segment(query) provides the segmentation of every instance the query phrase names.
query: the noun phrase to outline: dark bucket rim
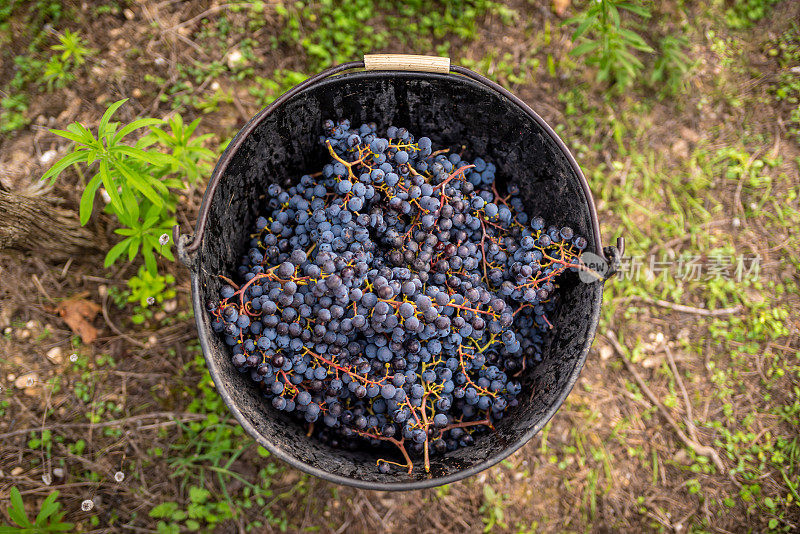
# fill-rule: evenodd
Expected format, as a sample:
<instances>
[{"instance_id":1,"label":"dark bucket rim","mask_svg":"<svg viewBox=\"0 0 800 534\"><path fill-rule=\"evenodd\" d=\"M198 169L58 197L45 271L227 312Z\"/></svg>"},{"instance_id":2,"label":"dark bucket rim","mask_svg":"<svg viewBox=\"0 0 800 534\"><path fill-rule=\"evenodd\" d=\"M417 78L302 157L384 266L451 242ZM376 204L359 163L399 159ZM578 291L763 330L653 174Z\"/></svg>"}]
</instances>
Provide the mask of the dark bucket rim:
<instances>
[{"instance_id":1,"label":"dark bucket rim","mask_svg":"<svg viewBox=\"0 0 800 534\"><path fill-rule=\"evenodd\" d=\"M551 137L566 158L581 183L585 202L589 209L593 234L593 244L597 253L605 258L608 253L602 246L596 208L586 179L572 154L552 128L526 104L510 92L480 75L462 67L452 66L450 74L442 74L400 71L364 71L343 74L334 78L330 76L365 66L362 60L336 66L308 79L281 96L247 122L231 141L214 169L203 198L193 239L175 234L179 259L190 268L193 305L200 343L211 376L221 397L239 424L258 443L279 459L304 472L334 483L368 490L387 491L421 490L455 482L472 476L502 461L525 445L550 421L572 390L579 377L596 334L602 303L603 284L594 282L592 300L597 302L591 317L587 318L591 335L587 337L564 387L548 407L539 422L499 453L471 467L446 476L424 478L402 482L367 481L334 474L308 464L285 451L259 432L242 411L222 380L222 370L210 356L211 348L208 329L203 324L204 305L199 297L201 291L196 260L197 250L201 244L212 200L222 176L243 142L263 120L284 103L318 84L333 83L339 78L393 76L429 78L452 78L460 83L472 85L483 91L492 91L513 102ZM454 76L453 71L463 76Z\"/></svg>"}]
</instances>

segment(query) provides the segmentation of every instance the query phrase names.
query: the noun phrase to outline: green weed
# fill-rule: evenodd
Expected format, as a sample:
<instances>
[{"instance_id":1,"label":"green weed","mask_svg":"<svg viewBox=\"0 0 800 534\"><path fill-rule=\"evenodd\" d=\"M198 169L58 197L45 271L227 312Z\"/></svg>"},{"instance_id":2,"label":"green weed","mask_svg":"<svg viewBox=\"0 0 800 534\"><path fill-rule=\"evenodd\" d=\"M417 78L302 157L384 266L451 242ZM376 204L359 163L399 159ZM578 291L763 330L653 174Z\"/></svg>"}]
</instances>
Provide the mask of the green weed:
<instances>
[{"instance_id":1,"label":"green weed","mask_svg":"<svg viewBox=\"0 0 800 534\"><path fill-rule=\"evenodd\" d=\"M508 496L503 494L498 493L488 484L483 486L483 503L479 510L482 516L481 518L485 525L483 532L487 533L498 527L505 529L509 528L505 522L505 509Z\"/></svg>"},{"instance_id":2,"label":"green weed","mask_svg":"<svg viewBox=\"0 0 800 534\"><path fill-rule=\"evenodd\" d=\"M8 132L21 129L28 125L30 121L25 114L28 108L28 98L26 94L22 93L18 93L6 97L0 100L0 108L3 108L0 112L0 132Z\"/></svg>"},{"instance_id":3,"label":"green weed","mask_svg":"<svg viewBox=\"0 0 800 534\"><path fill-rule=\"evenodd\" d=\"M578 45L570 51L570 55L584 58L587 65L599 68L596 77L598 82L609 82L621 89L631 86L644 68L642 61L636 56L634 51L652 53L653 49L644 40L641 35L623 25L621 12L628 12L645 19L652 17L648 8L633 3L619 0L601 0L590 2L586 9L563 23L577 26L572 35L572 41Z\"/></svg>"},{"instance_id":4,"label":"green weed","mask_svg":"<svg viewBox=\"0 0 800 534\"><path fill-rule=\"evenodd\" d=\"M725 11L725 21L728 27L735 29L742 29L750 27L755 23L767 16L773 7L779 0L733 0L733 5Z\"/></svg>"},{"instance_id":5,"label":"green weed","mask_svg":"<svg viewBox=\"0 0 800 534\"><path fill-rule=\"evenodd\" d=\"M20 492L16 487L12 487L10 491L9 507L6 511L14 525L0 525L0 534L34 534L56 532L70 532L75 524L62 521L65 513L61 509L61 503L57 502L59 491L54 491L43 501L38 513L33 521L26 514L23 501Z\"/></svg>"},{"instance_id":6,"label":"green weed","mask_svg":"<svg viewBox=\"0 0 800 534\"><path fill-rule=\"evenodd\" d=\"M692 62L684 52L688 45L688 39L683 36L665 35L659 42L659 53L656 58L650 80L653 85L664 94L677 94L686 89L685 79L691 69Z\"/></svg>"},{"instance_id":7,"label":"green weed","mask_svg":"<svg viewBox=\"0 0 800 534\"><path fill-rule=\"evenodd\" d=\"M102 184L109 198L108 211L116 216L123 227L114 231L124 238L108 251L104 264L107 268L125 254L130 262L140 253L150 274L157 273L156 253L174 262L170 244L160 238L168 234L175 223L173 215L178 198L175 190L190 186L204 171L213 154L201 146L207 136L192 137L200 119L186 126L179 116L169 120L169 132L155 127L164 123L161 119L145 118L136 120L120 128L118 122L111 122L112 115L127 99L112 104L100 119L97 136L80 123L72 123L64 130L51 130L51 132L75 142L73 150L53 165L41 178L54 180L68 167L81 163L98 170L86 184L80 200L80 224L86 224L91 216L97 191ZM132 144L125 139L135 131L150 126L150 133ZM170 152L166 153L154 149L157 144Z\"/></svg>"}]
</instances>

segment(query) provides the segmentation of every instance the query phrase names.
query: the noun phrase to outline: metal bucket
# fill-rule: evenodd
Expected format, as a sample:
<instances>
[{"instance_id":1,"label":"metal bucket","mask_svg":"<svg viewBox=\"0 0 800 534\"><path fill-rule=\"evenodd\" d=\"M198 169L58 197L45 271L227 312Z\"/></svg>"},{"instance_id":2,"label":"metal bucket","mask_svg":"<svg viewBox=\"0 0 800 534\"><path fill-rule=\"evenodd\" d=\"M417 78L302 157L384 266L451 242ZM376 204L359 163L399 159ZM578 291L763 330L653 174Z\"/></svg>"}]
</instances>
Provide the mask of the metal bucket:
<instances>
[{"instance_id":1,"label":"metal bucket","mask_svg":"<svg viewBox=\"0 0 800 534\"><path fill-rule=\"evenodd\" d=\"M445 484L473 475L506 458L538 433L559 408L577 380L594 337L600 314L603 284L618 268L621 244L603 249L595 206L585 178L575 160L553 129L522 101L497 84L465 68L450 65L445 58L404 62L405 55L386 62L379 56L366 57L366 62L358 61L331 68L291 89L251 119L231 142L215 168L206 191L193 237L175 234L179 259L191 270L192 299L200 342L212 377L224 401L246 432L275 456L305 472L336 483L376 490L414 490ZM429 474L418 466L410 476L404 469L381 475L375 461L392 455L392 451L363 449L355 452L332 448L306 435L302 426L271 407L248 376L238 373L230 360L230 350L212 330L204 302L217 295L222 282L218 276L234 271L256 217L264 210L264 192L270 183L285 185L322 166L328 156L317 140L323 120L349 118L356 124L374 120L381 129L391 124L406 126L412 133L429 136L436 146L466 145L468 152L487 156L496 164L498 180L517 183L528 211L558 226L568 225L588 240L587 252L595 254L606 264L604 279L585 284L574 273L561 281L559 306L550 319L554 326L543 350L543 361L528 372L518 406L496 425L496 430L477 439L475 445L432 458Z\"/></svg>"}]
</instances>

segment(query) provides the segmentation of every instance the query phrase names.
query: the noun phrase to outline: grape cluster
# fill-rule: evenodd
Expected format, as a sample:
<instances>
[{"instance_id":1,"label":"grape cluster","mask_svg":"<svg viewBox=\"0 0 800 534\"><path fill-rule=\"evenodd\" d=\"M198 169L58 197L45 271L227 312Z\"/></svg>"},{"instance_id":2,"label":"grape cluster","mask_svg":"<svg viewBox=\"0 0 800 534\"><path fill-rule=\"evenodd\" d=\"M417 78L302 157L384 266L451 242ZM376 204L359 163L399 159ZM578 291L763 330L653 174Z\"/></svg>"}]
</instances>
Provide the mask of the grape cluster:
<instances>
[{"instance_id":1,"label":"grape cluster","mask_svg":"<svg viewBox=\"0 0 800 534\"><path fill-rule=\"evenodd\" d=\"M252 378L275 409L291 413L309 425L309 432L333 446L355 448L389 442L399 447L404 463L380 460L377 468L386 473L396 465L413 472L411 456L421 455L428 470L430 456L473 444L475 433L486 431L518 403L521 373L541 360L542 335L551 326L545 314L553 308L557 276L580 267L577 257L588 241L568 228L547 227L541 217L528 218L515 184L507 185L504 197L497 190L495 165L477 156L470 163L448 150L434 150L429 137L414 138L405 128L390 126L382 137L373 122L353 129L347 120L325 121L320 141L332 158L319 173L304 176L288 190L274 184L266 188L267 212L259 218L237 273L240 285L225 277L219 299L207 302L213 328L232 349L232 365Z\"/></svg>"}]
</instances>

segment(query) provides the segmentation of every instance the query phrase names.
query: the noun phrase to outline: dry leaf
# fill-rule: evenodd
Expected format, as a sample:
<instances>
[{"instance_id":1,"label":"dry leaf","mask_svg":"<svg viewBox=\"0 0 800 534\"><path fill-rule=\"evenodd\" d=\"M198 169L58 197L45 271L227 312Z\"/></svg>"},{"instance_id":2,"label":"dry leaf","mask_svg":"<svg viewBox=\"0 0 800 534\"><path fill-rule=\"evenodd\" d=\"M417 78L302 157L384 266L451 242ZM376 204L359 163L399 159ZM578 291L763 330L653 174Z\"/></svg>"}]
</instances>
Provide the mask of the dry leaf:
<instances>
[{"instance_id":1,"label":"dry leaf","mask_svg":"<svg viewBox=\"0 0 800 534\"><path fill-rule=\"evenodd\" d=\"M98 332L91 322L101 309L99 305L91 301L79 298L74 298L61 302L56 309L59 314L72 331L80 336L83 343L89 344L97 338Z\"/></svg>"},{"instance_id":2,"label":"dry leaf","mask_svg":"<svg viewBox=\"0 0 800 534\"><path fill-rule=\"evenodd\" d=\"M563 16L567 9L570 5L570 0L553 0L553 9L556 15Z\"/></svg>"}]
</instances>

